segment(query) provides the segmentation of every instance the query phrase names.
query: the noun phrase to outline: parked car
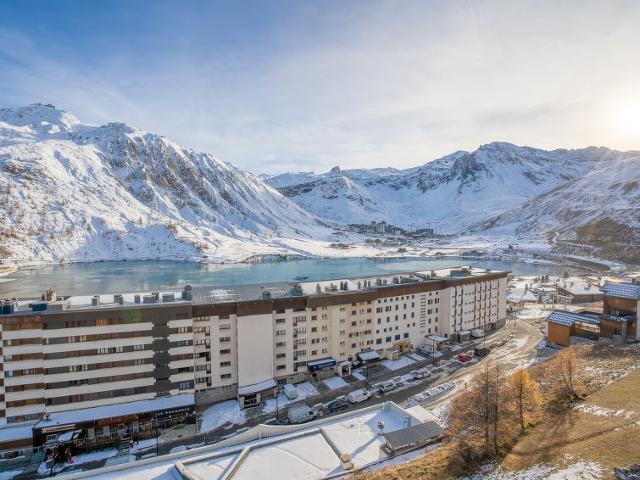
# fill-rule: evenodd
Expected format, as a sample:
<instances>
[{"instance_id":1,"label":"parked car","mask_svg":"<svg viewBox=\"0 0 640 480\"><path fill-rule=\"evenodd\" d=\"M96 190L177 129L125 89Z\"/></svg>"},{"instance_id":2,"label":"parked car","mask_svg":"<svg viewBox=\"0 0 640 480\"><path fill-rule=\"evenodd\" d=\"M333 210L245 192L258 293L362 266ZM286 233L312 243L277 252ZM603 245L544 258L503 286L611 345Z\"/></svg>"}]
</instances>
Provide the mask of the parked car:
<instances>
[{"instance_id":1,"label":"parked car","mask_svg":"<svg viewBox=\"0 0 640 480\"><path fill-rule=\"evenodd\" d=\"M340 397L333 400L326 405L326 409L331 413L333 413L347 409L349 407L349 403L348 402L344 397Z\"/></svg>"},{"instance_id":2,"label":"parked car","mask_svg":"<svg viewBox=\"0 0 640 480\"><path fill-rule=\"evenodd\" d=\"M288 413L288 419L291 424L297 424L307 422L315 418L317 414L317 412L309 407L305 404L298 404L289 408Z\"/></svg>"},{"instance_id":3,"label":"parked car","mask_svg":"<svg viewBox=\"0 0 640 480\"><path fill-rule=\"evenodd\" d=\"M285 395L289 400L293 400L298 397L298 392L297 388L293 385L288 383L284 386L283 391Z\"/></svg>"},{"instance_id":4,"label":"parked car","mask_svg":"<svg viewBox=\"0 0 640 480\"><path fill-rule=\"evenodd\" d=\"M483 357L487 356L490 352L490 349L487 347L476 347L474 350L474 354L478 357Z\"/></svg>"},{"instance_id":5,"label":"parked car","mask_svg":"<svg viewBox=\"0 0 640 480\"><path fill-rule=\"evenodd\" d=\"M349 393L347 396L348 401L354 404L359 403L365 401L371 397L371 392L365 389L359 389Z\"/></svg>"},{"instance_id":6,"label":"parked car","mask_svg":"<svg viewBox=\"0 0 640 480\"><path fill-rule=\"evenodd\" d=\"M457 358L462 363L467 363L471 361L473 357L470 355L466 353L460 353Z\"/></svg>"},{"instance_id":7,"label":"parked car","mask_svg":"<svg viewBox=\"0 0 640 480\"><path fill-rule=\"evenodd\" d=\"M422 353L428 356L432 356L433 354L433 345L429 344L425 344L417 347L418 350Z\"/></svg>"},{"instance_id":8,"label":"parked car","mask_svg":"<svg viewBox=\"0 0 640 480\"><path fill-rule=\"evenodd\" d=\"M385 381L378 384L378 390L380 394L383 394L390 391L394 390L397 386L397 385L394 381L390 380L386 381Z\"/></svg>"}]
</instances>

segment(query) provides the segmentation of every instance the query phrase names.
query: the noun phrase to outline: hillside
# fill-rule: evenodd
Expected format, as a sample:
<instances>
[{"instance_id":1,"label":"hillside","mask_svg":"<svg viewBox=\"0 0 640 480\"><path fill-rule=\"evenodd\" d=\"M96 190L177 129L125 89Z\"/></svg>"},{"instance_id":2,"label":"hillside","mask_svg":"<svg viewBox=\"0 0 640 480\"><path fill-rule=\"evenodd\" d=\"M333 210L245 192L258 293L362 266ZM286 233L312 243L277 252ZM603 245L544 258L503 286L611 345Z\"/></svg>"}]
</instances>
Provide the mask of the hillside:
<instances>
[{"instance_id":1,"label":"hillside","mask_svg":"<svg viewBox=\"0 0 640 480\"><path fill-rule=\"evenodd\" d=\"M555 357L528 367L528 371L541 387L543 414L531 419L525 433L517 436L512 445L503 445L499 459L491 461L476 457L472 466L465 457L465 450L469 445L449 433L442 445L433 450L399 465L359 475L357 480L411 480L450 479L494 480L588 479L592 480L613 478L614 468L627 466L637 461L640 414L640 347L636 345L586 345L570 347L576 356L576 383L579 387L580 399L567 402L559 400L554 390L558 384L560 375Z\"/></svg>"},{"instance_id":2,"label":"hillside","mask_svg":"<svg viewBox=\"0 0 640 480\"><path fill-rule=\"evenodd\" d=\"M567 253L633 260L639 253L632 248L640 236L640 189L638 176L640 152L622 152L593 147L582 149L548 151L498 142L482 146L474 152L460 151L412 169L341 170L338 166L324 174L303 173L272 176L266 181L306 210L328 220L344 223L363 223L385 220L396 225L423 227L435 222L441 234L487 233L514 239L542 239Z\"/></svg>"},{"instance_id":3,"label":"hillside","mask_svg":"<svg viewBox=\"0 0 640 480\"><path fill-rule=\"evenodd\" d=\"M207 256L214 260L240 259L256 253L282 253L301 252L287 247L289 239L297 243L312 237L321 240L328 236L329 230L324 223L302 209L256 177L210 155L185 148L166 138L138 130L121 123L112 123L102 126L85 125L68 113L48 106L34 105L30 107L0 110L0 259L16 262L76 261L133 258L182 258Z\"/></svg>"}]
</instances>

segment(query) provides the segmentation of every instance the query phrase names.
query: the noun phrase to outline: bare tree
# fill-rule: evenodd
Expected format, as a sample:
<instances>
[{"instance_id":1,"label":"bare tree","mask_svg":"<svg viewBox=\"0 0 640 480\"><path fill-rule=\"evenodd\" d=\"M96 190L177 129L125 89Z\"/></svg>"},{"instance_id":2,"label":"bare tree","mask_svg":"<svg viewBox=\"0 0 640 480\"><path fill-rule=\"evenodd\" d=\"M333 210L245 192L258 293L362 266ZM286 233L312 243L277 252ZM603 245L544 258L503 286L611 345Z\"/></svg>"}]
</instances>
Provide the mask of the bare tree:
<instances>
[{"instance_id":1,"label":"bare tree","mask_svg":"<svg viewBox=\"0 0 640 480\"><path fill-rule=\"evenodd\" d=\"M573 348L567 348L556 354L556 362L560 376L560 378L570 397L575 400L581 398L578 392L579 384L577 373L577 359Z\"/></svg>"}]
</instances>

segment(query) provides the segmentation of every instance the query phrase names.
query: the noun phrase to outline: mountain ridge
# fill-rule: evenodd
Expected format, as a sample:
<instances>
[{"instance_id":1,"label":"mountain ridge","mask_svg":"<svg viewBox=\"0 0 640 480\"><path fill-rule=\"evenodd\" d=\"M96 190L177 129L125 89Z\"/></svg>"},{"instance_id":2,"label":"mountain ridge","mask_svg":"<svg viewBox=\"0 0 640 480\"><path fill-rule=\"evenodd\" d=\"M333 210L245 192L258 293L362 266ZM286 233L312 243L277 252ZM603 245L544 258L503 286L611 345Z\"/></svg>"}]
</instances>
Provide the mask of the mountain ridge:
<instances>
[{"instance_id":1,"label":"mountain ridge","mask_svg":"<svg viewBox=\"0 0 640 480\"><path fill-rule=\"evenodd\" d=\"M30 258L36 261L78 261L111 258L176 258L210 256L222 261L239 254L278 253L282 248L263 248L277 237L294 238L326 237L329 232L328 225L300 208L256 177L210 155L185 148L170 140L117 122L99 126L85 125L72 115L48 106L34 105L15 109L0 109L0 185L3 192L1 213L5 220L0 227L3 239L0 254L6 258Z\"/></svg>"}]
</instances>

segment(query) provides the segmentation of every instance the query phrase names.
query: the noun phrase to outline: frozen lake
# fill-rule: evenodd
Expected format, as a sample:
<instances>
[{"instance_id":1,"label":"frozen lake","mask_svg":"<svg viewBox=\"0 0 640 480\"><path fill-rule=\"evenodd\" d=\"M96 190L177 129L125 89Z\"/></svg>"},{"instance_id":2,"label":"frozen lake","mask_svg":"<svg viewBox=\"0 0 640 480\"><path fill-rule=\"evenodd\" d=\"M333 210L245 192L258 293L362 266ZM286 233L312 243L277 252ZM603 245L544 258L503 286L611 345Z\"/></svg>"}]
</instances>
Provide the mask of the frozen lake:
<instances>
[{"instance_id":1,"label":"frozen lake","mask_svg":"<svg viewBox=\"0 0 640 480\"><path fill-rule=\"evenodd\" d=\"M0 277L0 298L39 296L46 288L55 287L58 293L66 295L73 294L114 293L138 290L163 289L188 284L218 286L282 281L315 280L350 277L419 270L426 270L465 265L504 270L524 275L562 275L566 270L570 273L581 273L577 270L566 266L550 265L536 265L519 262L450 257L446 258L403 258L387 259L365 258L330 259L310 259L248 264L205 265L196 263L168 261L120 261L41 266L18 271L8 276Z\"/></svg>"}]
</instances>

